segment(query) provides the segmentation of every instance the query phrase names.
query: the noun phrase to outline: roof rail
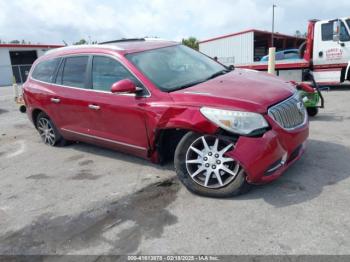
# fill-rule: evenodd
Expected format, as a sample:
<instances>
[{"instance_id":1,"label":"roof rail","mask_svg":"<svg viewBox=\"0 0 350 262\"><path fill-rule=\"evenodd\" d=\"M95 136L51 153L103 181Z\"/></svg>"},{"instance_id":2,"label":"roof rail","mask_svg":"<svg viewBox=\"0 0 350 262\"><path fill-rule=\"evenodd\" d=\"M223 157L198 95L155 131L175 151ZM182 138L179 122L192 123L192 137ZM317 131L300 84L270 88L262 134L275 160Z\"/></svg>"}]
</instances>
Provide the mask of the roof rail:
<instances>
[{"instance_id":1,"label":"roof rail","mask_svg":"<svg viewBox=\"0 0 350 262\"><path fill-rule=\"evenodd\" d=\"M124 49L113 45L101 46L97 44L93 44L95 45L74 45L58 48L53 49L46 52L45 54L50 54L55 53L61 51L65 51L84 48L107 48L115 50L122 50Z\"/></svg>"},{"instance_id":2,"label":"roof rail","mask_svg":"<svg viewBox=\"0 0 350 262\"><path fill-rule=\"evenodd\" d=\"M146 41L146 39L144 38L122 38L122 39L107 41L98 43L101 44L110 44L114 43L127 42L142 41Z\"/></svg>"}]
</instances>

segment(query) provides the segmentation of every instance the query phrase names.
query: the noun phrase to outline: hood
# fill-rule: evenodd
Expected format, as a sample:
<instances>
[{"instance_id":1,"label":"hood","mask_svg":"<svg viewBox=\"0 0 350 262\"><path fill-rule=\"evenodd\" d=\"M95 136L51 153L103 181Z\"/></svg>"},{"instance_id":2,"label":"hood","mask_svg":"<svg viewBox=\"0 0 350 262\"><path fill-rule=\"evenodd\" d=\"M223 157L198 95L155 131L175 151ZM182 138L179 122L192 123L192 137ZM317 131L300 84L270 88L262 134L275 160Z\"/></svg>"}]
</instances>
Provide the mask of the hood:
<instances>
[{"instance_id":1,"label":"hood","mask_svg":"<svg viewBox=\"0 0 350 262\"><path fill-rule=\"evenodd\" d=\"M169 93L175 102L191 106L210 106L218 108L234 109L261 113L265 113L269 107L291 96L295 91L295 87L290 83L269 74L251 70L241 69L235 69L234 71L197 85L184 89Z\"/></svg>"}]
</instances>

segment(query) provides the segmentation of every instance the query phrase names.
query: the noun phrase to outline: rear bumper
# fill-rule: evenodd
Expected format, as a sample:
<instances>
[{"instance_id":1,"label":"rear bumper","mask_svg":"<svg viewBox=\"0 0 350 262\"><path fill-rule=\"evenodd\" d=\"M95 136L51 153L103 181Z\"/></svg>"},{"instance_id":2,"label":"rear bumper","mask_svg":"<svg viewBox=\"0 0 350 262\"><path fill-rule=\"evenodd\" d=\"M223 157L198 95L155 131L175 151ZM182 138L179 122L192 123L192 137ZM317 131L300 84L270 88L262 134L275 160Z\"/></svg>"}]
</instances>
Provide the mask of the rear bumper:
<instances>
[{"instance_id":1,"label":"rear bumper","mask_svg":"<svg viewBox=\"0 0 350 262\"><path fill-rule=\"evenodd\" d=\"M234 149L226 154L228 156L234 158L240 163L245 170L247 175L247 182L254 184L262 184L267 183L276 179L291 165L301 157L305 150L306 139L307 139L309 133L308 122L302 127L292 131L287 131L272 123L272 129L268 131L261 137L240 137L237 142Z\"/></svg>"}]
</instances>

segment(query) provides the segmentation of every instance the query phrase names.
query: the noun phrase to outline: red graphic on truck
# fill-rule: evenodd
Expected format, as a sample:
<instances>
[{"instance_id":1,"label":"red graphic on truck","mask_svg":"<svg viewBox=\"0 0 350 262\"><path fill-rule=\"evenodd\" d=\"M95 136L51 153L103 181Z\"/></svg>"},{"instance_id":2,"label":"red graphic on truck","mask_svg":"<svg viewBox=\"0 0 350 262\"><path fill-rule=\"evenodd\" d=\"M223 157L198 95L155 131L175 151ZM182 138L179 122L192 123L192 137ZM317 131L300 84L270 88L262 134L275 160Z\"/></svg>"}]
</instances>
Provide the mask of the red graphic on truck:
<instances>
[{"instance_id":1,"label":"red graphic on truck","mask_svg":"<svg viewBox=\"0 0 350 262\"><path fill-rule=\"evenodd\" d=\"M343 50L339 48L331 48L326 51L326 59L329 60L338 60L342 58L343 54Z\"/></svg>"}]
</instances>

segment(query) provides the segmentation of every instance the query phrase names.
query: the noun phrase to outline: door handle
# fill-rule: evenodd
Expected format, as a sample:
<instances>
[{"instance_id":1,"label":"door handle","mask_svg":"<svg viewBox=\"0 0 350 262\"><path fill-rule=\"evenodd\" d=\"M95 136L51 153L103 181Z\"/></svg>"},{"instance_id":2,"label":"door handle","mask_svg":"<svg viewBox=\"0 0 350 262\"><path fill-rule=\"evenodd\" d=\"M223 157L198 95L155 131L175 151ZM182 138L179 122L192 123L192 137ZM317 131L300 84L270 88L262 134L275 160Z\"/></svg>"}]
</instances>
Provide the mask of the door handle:
<instances>
[{"instance_id":1,"label":"door handle","mask_svg":"<svg viewBox=\"0 0 350 262\"><path fill-rule=\"evenodd\" d=\"M51 100L50 98L51 102L55 103L59 103L60 101L60 99L58 98L51 98Z\"/></svg>"},{"instance_id":2,"label":"door handle","mask_svg":"<svg viewBox=\"0 0 350 262\"><path fill-rule=\"evenodd\" d=\"M100 108L100 106L91 104L89 104L88 107L93 110L99 110Z\"/></svg>"}]
</instances>

